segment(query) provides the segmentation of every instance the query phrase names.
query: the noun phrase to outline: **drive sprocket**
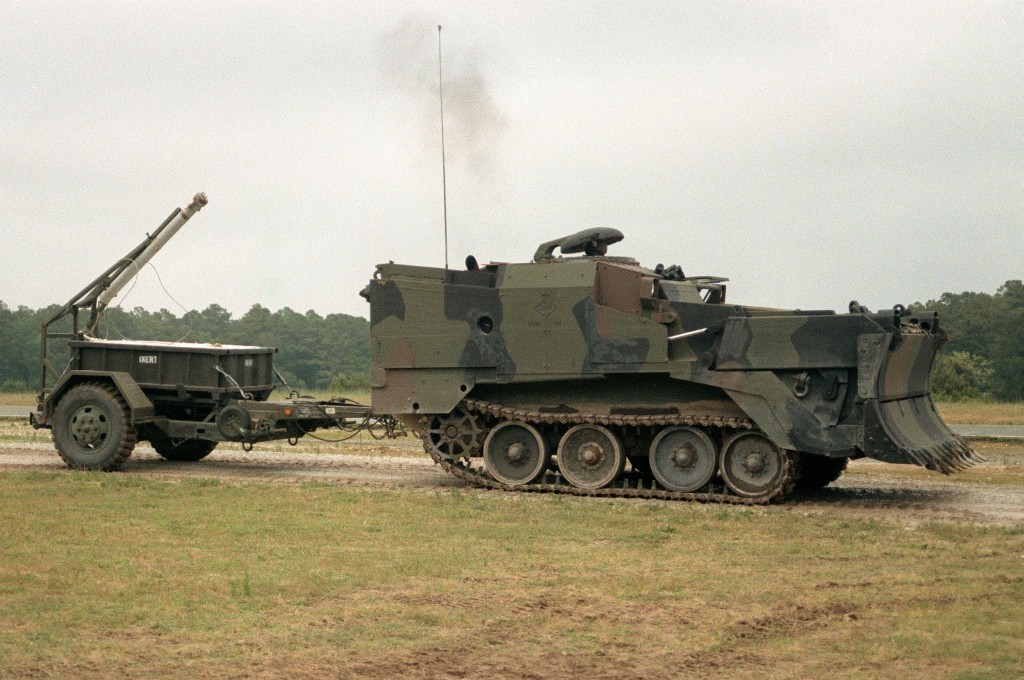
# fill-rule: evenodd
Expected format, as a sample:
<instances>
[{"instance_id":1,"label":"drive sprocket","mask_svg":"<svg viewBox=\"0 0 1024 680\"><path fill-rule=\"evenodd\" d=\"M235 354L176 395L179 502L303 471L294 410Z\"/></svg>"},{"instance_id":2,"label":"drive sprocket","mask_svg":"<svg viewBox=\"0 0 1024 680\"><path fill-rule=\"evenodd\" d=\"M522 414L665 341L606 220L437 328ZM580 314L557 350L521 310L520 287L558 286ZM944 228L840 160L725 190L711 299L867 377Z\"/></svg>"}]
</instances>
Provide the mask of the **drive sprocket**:
<instances>
[{"instance_id":1,"label":"drive sprocket","mask_svg":"<svg viewBox=\"0 0 1024 680\"><path fill-rule=\"evenodd\" d=\"M435 453L443 459L452 462L478 455L481 450L487 431L480 416L472 413L461 406L447 415L434 415L429 417L421 434L425 447L429 453Z\"/></svg>"}]
</instances>

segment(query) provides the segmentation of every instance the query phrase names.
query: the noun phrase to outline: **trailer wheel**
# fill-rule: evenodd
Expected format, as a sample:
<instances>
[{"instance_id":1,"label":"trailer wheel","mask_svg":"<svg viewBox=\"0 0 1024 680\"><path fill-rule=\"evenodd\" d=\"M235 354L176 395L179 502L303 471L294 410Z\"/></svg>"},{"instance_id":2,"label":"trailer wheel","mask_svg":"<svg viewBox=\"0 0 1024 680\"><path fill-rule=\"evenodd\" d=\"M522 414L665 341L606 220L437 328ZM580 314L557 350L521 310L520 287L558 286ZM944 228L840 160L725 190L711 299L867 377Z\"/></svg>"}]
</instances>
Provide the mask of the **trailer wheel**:
<instances>
[{"instance_id":1,"label":"trailer wheel","mask_svg":"<svg viewBox=\"0 0 1024 680\"><path fill-rule=\"evenodd\" d=\"M237 405L229 405L222 409L218 414L215 421L220 434L226 439L230 441L240 441L244 439L252 424L251 416L247 410Z\"/></svg>"},{"instance_id":2,"label":"trailer wheel","mask_svg":"<svg viewBox=\"0 0 1024 680\"><path fill-rule=\"evenodd\" d=\"M126 403L117 390L109 385L97 383L83 383L72 388L60 399L55 410L52 429L52 437L58 453L68 466L77 469L111 471L120 468L133 452L137 439L137 433L130 420L130 412Z\"/></svg>"},{"instance_id":3,"label":"trailer wheel","mask_svg":"<svg viewBox=\"0 0 1024 680\"><path fill-rule=\"evenodd\" d=\"M167 460L181 462L194 462L202 459L211 453L217 446L217 442L198 439L186 439L176 443L171 438L164 435L153 435L150 440L151 445L158 454Z\"/></svg>"}]
</instances>

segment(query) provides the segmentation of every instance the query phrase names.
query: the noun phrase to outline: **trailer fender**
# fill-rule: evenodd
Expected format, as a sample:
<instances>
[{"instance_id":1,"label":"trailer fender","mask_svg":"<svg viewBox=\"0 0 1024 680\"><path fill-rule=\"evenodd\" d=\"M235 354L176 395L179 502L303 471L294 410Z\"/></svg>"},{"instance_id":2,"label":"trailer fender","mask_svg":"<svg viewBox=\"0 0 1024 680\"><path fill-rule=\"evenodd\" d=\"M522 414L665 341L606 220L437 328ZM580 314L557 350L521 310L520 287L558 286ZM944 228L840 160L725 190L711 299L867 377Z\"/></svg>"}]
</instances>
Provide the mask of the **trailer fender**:
<instances>
[{"instance_id":1,"label":"trailer fender","mask_svg":"<svg viewBox=\"0 0 1024 680\"><path fill-rule=\"evenodd\" d=\"M128 405L131 412L131 424L136 425L154 421L154 406L142 389L127 372L81 371L69 371L58 382L47 396L42 416L44 424L49 423L58 402L69 389L84 382L96 382L110 384L114 386Z\"/></svg>"}]
</instances>

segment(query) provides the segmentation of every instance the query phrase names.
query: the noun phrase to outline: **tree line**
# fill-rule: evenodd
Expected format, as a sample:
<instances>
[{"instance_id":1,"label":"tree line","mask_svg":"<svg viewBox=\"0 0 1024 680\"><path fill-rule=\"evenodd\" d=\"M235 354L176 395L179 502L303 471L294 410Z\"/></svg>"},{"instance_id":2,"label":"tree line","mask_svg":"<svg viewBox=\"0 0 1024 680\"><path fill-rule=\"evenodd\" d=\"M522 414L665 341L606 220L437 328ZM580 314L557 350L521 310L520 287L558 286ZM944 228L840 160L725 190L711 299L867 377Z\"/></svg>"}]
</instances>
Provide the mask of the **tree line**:
<instances>
[{"instance_id":1,"label":"tree line","mask_svg":"<svg viewBox=\"0 0 1024 680\"><path fill-rule=\"evenodd\" d=\"M993 294L975 292L945 293L938 299L912 305L913 309L926 309L939 312L939 326L947 332L950 340L940 353L933 370L933 391L938 398L947 400L988 399L1016 402L1024 400L1024 283L1020 280L1008 280Z\"/></svg>"},{"instance_id":2,"label":"tree line","mask_svg":"<svg viewBox=\"0 0 1024 680\"><path fill-rule=\"evenodd\" d=\"M369 322L364 318L343 314L330 314L324 317L311 310L303 314L286 307L273 312L257 303L238 319L220 305L213 304L201 311L189 311L179 317L165 309L153 313L137 306L129 311L109 307L92 336L111 339L211 342L277 347L280 351L274 358L274 365L294 389L367 389L370 353ZM23 306L13 310L0 300L0 391L35 391L39 381L40 326L61 308L56 305L36 310ZM51 361L60 368L62 360L59 353Z\"/></svg>"},{"instance_id":3,"label":"tree line","mask_svg":"<svg viewBox=\"0 0 1024 680\"><path fill-rule=\"evenodd\" d=\"M179 317L165 309L153 313L138 307L129 311L109 308L94 335L98 337L245 344L276 347L280 350L273 363L295 389L368 389L370 345L369 322L363 318L338 313L322 317L311 310L301 314L286 307L274 312L257 304L237 320L220 305L213 304L201 311L190 311ZM950 340L940 353L933 371L933 391L937 398L946 400L991 399L1016 402L1024 400L1024 282L1010 279L993 294L975 292L947 293L935 300L911 305L912 309L938 311L941 326L948 334ZM31 391L38 386L40 325L59 309L58 305L36 310L21 306L13 310L0 300L0 391Z\"/></svg>"}]
</instances>

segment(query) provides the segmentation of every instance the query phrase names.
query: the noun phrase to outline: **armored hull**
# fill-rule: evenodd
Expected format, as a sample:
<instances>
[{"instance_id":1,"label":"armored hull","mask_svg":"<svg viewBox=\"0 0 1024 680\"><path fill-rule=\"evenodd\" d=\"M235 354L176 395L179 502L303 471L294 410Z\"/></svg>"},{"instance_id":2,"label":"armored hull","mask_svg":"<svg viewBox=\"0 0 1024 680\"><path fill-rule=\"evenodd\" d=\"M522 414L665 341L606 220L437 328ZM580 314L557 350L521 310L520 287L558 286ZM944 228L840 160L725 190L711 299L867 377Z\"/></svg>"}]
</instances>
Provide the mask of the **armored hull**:
<instances>
[{"instance_id":1,"label":"armored hull","mask_svg":"<svg viewBox=\"0 0 1024 680\"><path fill-rule=\"evenodd\" d=\"M783 310L727 304L725 278L685 276L679 266L647 268L629 258L606 256L607 246L623 238L619 231L591 230L543 244L530 263L469 264L466 271L392 264L381 265L363 294L371 304L373 409L376 414L394 414L422 436L427 452L450 471L483 486L607 495L631 495L763 503L785 497L797 487L822 487L839 477L849 459L865 456L888 462L917 464L947 474L972 464L976 454L940 420L930 396L931 363L944 338L936 313L896 308L874 313L852 302L850 313Z\"/></svg>"}]
</instances>

